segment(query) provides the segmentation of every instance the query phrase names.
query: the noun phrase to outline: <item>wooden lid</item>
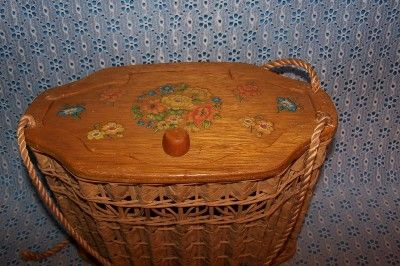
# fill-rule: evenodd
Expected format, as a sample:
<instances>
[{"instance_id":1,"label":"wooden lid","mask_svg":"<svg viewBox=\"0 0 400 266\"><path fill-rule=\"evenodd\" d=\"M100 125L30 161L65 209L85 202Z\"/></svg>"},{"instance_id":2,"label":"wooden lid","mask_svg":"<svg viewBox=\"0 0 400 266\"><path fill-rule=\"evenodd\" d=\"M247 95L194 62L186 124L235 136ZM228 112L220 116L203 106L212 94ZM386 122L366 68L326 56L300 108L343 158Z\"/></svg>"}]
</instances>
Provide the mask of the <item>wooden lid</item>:
<instances>
[{"instance_id":1,"label":"wooden lid","mask_svg":"<svg viewBox=\"0 0 400 266\"><path fill-rule=\"evenodd\" d=\"M46 91L35 100L26 112L36 120L36 125L26 131L28 145L35 150L52 156L77 177L102 182L139 183L179 183L235 181L261 178L276 174L305 151L316 124L317 111L321 111L331 116L333 125L324 130L322 138L326 140L333 136L337 124L336 109L324 91L312 92L308 83L287 78L253 65L238 63L179 63L120 67L101 70L79 81ZM163 149L163 136L167 128L180 128L188 132L190 140L190 149L181 156L169 156Z\"/></svg>"}]
</instances>

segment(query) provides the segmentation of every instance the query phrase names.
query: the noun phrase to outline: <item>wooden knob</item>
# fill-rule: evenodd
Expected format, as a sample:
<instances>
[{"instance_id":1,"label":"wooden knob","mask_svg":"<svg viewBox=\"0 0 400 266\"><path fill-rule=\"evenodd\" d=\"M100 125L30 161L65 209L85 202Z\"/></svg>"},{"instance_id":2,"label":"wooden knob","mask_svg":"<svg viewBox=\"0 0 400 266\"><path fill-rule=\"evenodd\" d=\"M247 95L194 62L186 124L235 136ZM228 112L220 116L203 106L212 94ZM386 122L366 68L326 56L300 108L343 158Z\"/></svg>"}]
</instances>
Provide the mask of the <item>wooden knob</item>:
<instances>
[{"instance_id":1,"label":"wooden knob","mask_svg":"<svg viewBox=\"0 0 400 266\"><path fill-rule=\"evenodd\" d=\"M181 128L175 128L171 129L167 129L165 132L163 136L162 145L165 152L166 153L171 156L178 157L183 155L186 154L190 147L190 140L189 135L187 131Z\"/></svg>"}]
</instances>

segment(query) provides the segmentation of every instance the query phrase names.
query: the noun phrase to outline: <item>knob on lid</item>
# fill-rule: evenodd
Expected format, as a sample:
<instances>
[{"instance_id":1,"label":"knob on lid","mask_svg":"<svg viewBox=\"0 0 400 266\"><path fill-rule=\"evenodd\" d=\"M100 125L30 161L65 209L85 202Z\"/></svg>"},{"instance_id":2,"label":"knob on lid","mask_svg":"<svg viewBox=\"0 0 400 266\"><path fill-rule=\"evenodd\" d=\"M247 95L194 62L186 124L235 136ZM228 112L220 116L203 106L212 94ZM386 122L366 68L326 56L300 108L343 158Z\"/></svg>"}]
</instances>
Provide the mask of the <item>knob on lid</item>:
<instances>
[{"instance_id":1,"label":"knob on lid","mask_svg":"<svg viewBox=\"0 0 400 266\"><path fill-rule=\"evenodd\" d=\"M177 157L182 156L187 153L190 147L190 140L189 135L187 131L181 128L175 128L171 129L167 129L164 134L163 136L162 145L165 152L166 153L171 156Z\"/></svg>"}]
</instances>

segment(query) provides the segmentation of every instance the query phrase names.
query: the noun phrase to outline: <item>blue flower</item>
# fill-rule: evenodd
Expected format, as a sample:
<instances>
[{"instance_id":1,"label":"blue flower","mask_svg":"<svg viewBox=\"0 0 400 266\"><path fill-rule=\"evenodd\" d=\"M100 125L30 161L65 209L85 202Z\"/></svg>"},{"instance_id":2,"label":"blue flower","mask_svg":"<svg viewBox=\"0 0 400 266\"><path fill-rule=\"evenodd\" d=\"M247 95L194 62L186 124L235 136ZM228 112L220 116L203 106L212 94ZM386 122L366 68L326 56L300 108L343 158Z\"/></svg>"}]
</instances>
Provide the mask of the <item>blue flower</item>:
<instances>
[{"instance_id":1,"label":"blue flower","mask_svg":"<svg viewBox=\"0 0 400 266\"><path fill-rule=\"evenodd\" d=\"M47 23L42 26L43 32L44 34L48 36L52 36L56 34L56 29L55 25L50 23Z\"/></svg>"},{"instance_id":2,"label":"blue flower","mask_svg":"<svg viewBox=\"0 0 400 266\"><path fill-rule=\"evenodd\" d=\"M206 14L203 14L205 15L199 17L199 26L205 28L207 28L211 26L212 24L212 17Z\"/></svg>"},{"instance_id":3,"label":"blue flower","mask_svg":"<svg viewBox=\"0 0 400 266\"><path fill-rule=\"evenodd\" d=\"M10 28L12 34L10 35L14 38L20 39L24 37L25 35L24 28L23 28L19 26L15 26L12 28Z\"/></svg>"},{"instance_id":4,"label":"blue flower","mask_svg":"<svg viewBox=\"0 0 400 266\"><path fill-rule=\"evenodd\" d=\"M85 69L87 70L91 70L89 69L93 68L93 63L92 65L93 60L90 58L86 56L84 58L80 59L80 66Z\"/></svg>"},{"instance_id":5,"label":"blue flower","mask_svg":"<svg viewBox=\"0 0 400 266\"><path fill-rule=\"evenodd\" d=\"M235 62L240 60L240 50L235 49L231 49L233 50L229 51L228 56L228 61Z\"/></svg>"},{"instance_id":6,"label":"blue flower","mask_svg":"<svg viewBox=\"0 0 400 266\"><path fill-rule=\"evenodd\" d=\"M256 32L254 31L250 31L252 30L249 31L244 33L243 36L244 36L243 41L249 44L256 40Z\"/></svg>"},{"instance_id":7,"label":"blue flower","mask_svg":"<svg viewBox=\"0 0 400 266\"><path fill-rule=\"evenodd\" d=\"M238 26L242 24L242 15L238 14L235 13L235 14L229 16L229 24L230 26L234 26L234 27Z\"/></svg>"},{"instance_id":8,"label":"blue flower","mask_svg":"<svg viewBox=\"0 0 400 266\"><path fill-rule=\"evenodd\" d=\"M61 116L70 116L74 118L80 118L79 115L86 109L81 105L66 105L63 109L58 112L58 115Z\"/></svg>"},{"instance_id":9,"label":"blue flower","mask_svg":"<svg viewBox=\"0 0 400 266\"><path fill-rule=\"evenodd\" d=\"M40 54L44 53L44 48L43 43L40 43L36 42L31 45L30 46L31 50L34 55L42 55ZM1 48L0 50L1 52Z\"/></svg>"},{"instance_id":10,"label":"blue flower","mask_svg":"<svg viewBox=\"0 0 400 266\"><path fill-rule=\"evenodd\" d=\"M142 56L143 64L150 64L154 63L155 57L155 55L153 54L147 53L143 55Z\"/></svg>"},{"instance_id":11,"label":"blue flower","mask_svg":"<svg viewBox=\"0 0 400 266\"><path fill-rule=\"evenodd\" d=\"M112 66L120 66L124 65L123 58L117 55L115 57L111 58Z\"/></svg>"},{"instance_id":12,"label":"blue flower","mask_svg":"<svg viewBox=\"0 0 400 266\"><path fill-rule=\"evenodd\" d=\"M4 47L0 47L0 58L10 58L12 55L12 48L9 46L2 46Z\"/></svg>"},{"instance_id":13,"label":"blue flower","mask_svg":"<svg viewBox=\"0 0 400 266\"><path fill-rule=\"evenodd\" d=\"M144 16L146 17L144 17L139 19L139 27L144 30L146 31L153 27L151 19L152 18Z\"/></svg>"},{"instance_id":14,"label":"blue flower","mask_svg":"<svg viewBox=\"0 0 400 266\"><path fill-rule=\"evenodd\" d=\"M155 122L153 121L149 121L146 126L148 128L154 128L155 126Z\"/></svg>"},{"instance_id":15,"label":"blue flower","mask_svg":"<svg viewBox=\"0 0 400 266\"><path fill-rule=\"evenodd\" d=\"M33 5L26 4L26 5L22 7L22 11L25 16L31 18L35 16L36 16L37 12L36 14L36 7Z\"/></svg>"},{"instance_id":16,"label":"blue flower","mask_svg":"<svg viewBox=\"0 0 400 266\"><path fill-rule=\"evenodd\" d=\"M151 90L147 93L149 97L150 96L154 96L158 93L155 92L157 91Z\"/></svg>"},{"instance_id":17,"label":"blue flower","mask_svg":"<svg viewBox=\"0 0 400 266\"><path fill-rule=\"evenodd\" d=\"M214 103L218 104L222 102L221 98L219 97L213 97L212 100Z\"/></svg>"},{"instance_id":18,"label":"blue flower","mask_svg":"<svg viewBox=\"0 0 400 266\"><path fill-rule=\"evenodd\" d=\"M122 0L121 3L122 6L121 9L126 12L131 12L129 11L134 10L134 1L132 0Z\"/></svg>"},{"instance_id":19,"label":"blue flower","mask_svg":"<svg viewBox=\"0 0 400 266\"><path fill-rule=\"evenodd\" d=\"M89 11L89 13L96 14L100 13L101 11L102 13L101 1L99 0L92 0L92 1L88 3Z\"/></svg>"},{"instance_id":20,"label":"blue flower","mask_svg":"<svg viewBox=\"0 0 400 266\"><path fill-rule=\"evenodd\" d=\"M75 28L75 32L81 34L82 34L88 31L88 27L87 29L88 23L84 21L79 21L75 23L74 24Z\"/></svg>"},{"instance_id":21,"label":"blue flower","mask_svg":"<svg viewBox=\"0 0 400 266\"><path fill-rule=\"evenodd\" d=\"M173 93L175 91L174 87L173 87L170 85L165 85L160 88L161 94L166 94Z\"/></svg>"},{"instance_id":22,"label":"blue flower","mask_svg":"<svg viewBox=\"0 0 400 266\"><path fill-rule=\"evenodd\" d=\"M106 41L103 39L96 39L98 40L93 40L93 44L95 52L96 51L101 52L107 48L106 45Z\"/></svg>"},{"instance_id":23,"label":"blue flower","mask_svg":"<svg viewBox=\"0 0 400 266\"><path fill-rule=\"evenodd\" d=\"M296 112L298 107L297 106L293 101L288 98L282 97L277 97L277 104L278 112L286 110L290 112Z\"/></svg>"},{"instance_id":24,"label":"blue flower","mask_svg":"<svg viewBox=\"0 0 400 266\"><path fill-rule=\"evenodd\" d=\"M137 125L142 126L146 125L144 124L146 123L142 120L138 120L137 123Z\"/></svg>"},{"instance_id":25,"label":"blue flower","mask_svg":"<svg viewBox=\"0 0 400 266\"><path fill-rule=\"evenodd\" d=\"M227 38L226 34L220 33L214 35L214 40L213 44L215 45L222 46L224 44L226 44L226 36Z\"/></svg>"},{"instance_id":26,"label":"blue flower","mask_svg":"<svg viewBox=\"0 0 400 266\"><path fill-rule=\"evenodd\" d=\"M132 50L133 50L139 46L138 43L138 39L136 37L130 36L127 38L125 38L125 48ZM105 45L105 42L104 43ZM105 47L104 48L105 50Z\"/></svg>"},{"instance_id":27,"label":"blue flower","mask_svg":"<svg viewBox=\"0 0 400 266\"><path fill-rule=\"evenodd\" d=\"M68 4L61 2L56 4L55 3L56 14L60 16L64 16L63 17L69 14L68 5Z\"/></svg>"},{"instance_id":28,"label":"blue flower","mask_svg":"<svg viewBox=\"0 0 400 266\"><path fill-rule=\"evenodd\" d=\"M107 26L107 30L110 32L116 32L120 30L120 22L118 20L112 19L111 20L106 22Z\"/></svg>"}]
</instances>

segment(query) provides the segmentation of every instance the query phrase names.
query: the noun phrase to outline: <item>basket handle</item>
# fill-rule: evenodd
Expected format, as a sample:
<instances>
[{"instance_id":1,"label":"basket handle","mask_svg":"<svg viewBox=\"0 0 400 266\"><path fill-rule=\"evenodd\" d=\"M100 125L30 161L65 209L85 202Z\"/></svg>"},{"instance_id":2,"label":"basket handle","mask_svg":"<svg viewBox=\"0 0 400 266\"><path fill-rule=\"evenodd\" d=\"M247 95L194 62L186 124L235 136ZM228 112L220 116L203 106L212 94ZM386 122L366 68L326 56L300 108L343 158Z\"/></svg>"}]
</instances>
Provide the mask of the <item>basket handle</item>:
<instances>
[{"instance_id":1,"label":"basket handle","mask_svg":"<svg viewBox=\"0 0 400 266\"><path fill-rule=\"evenodd\" d=\"M261 66L264 68L268 70L270 70L276 67L291 66L289 65L300 67L306 70L310 78L311 82L311 88L314 93L318 92L319 91L321 87L320 85L320 81L316 72L311 64L299 59L290 58L286 59L280 59L272 61L269 62Z\"/></svg>"},{"instance_id":2,"label":"basket handle","mask_svg":"<svg viewBox=\"0 0 400 266\"><path fill-rule=\"evenodd\" d=\"M272 265L275 259L281 251L288 238L294 229L296 225L297 220L302 209L311 183L312 174L318 153L321 141L320 137L322 133L326 126L330 123L330 116L321 112L317 112L317 124L314 129L313 133L310 140L309 148L306 154L306 157L304 161L304 170L303 177L300 182L300 186L299 190L297 194L297 201L296 201L287 227L282 237L278 239L275 245L271 254L267 259L265 265Z\"/></svg>"},{"instance_id":3,"label":"basket handle","mask_svg":"<svg viewBox=\"0 0 400 266\"><path fill-rule=\"evenodd\" d=\"M36 124L34 118L29 115L25 115L20 118L17 130L17 141L22 159L28 171L31 181L37 190L40 197L50 211L63 226L66 230L77 242L83 249L99 261L103 265L111 266L110 262L99 254L86 240L82 238L79 234L64 216L52 198L51 198L37 174L28 152L25 137L25 127L34 127ZM25 251L21 252L22 258L26 260L41 260L56 253L68 244L68 240L64 240L52 248L45 252L41 253L37 253L29 251Z\"/></svg>"}]
</instances>

